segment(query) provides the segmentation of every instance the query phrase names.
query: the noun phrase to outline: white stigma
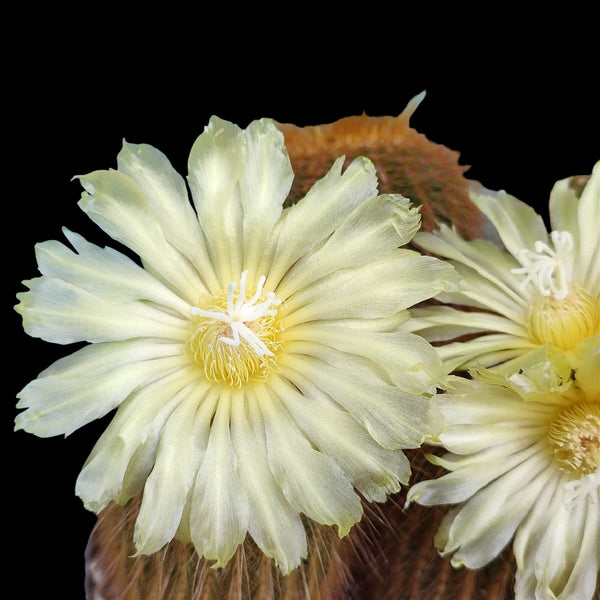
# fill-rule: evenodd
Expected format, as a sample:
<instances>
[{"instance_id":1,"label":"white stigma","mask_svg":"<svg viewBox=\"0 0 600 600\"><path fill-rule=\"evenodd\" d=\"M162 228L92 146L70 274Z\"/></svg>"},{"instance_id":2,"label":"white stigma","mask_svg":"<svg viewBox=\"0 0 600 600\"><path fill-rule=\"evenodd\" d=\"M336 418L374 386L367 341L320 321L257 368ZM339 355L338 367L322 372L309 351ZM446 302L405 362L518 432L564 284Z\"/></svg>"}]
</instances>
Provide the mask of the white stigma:
<instances>
[{"instance_id":1,"label":"white stigma","mask_svg":"<svg viewBox=\"0 0 600 600\"><path fill-rule=\"evenodd\" d=\"M263 293L263 287L266 279L264 275L260 277L255 294L250 298L246 300L246 280L248 272L246 269L241 275L238 299L234 303L234 293L237 287L237 282L230 283L228 287L226 311L208 311L195 307L191 309L192 314L220 321L228 325L231 331L231 337L221 336L219 341L232 346L240 346L242 339L251 347L258 356L273 356L273 354L254 332L249 324L265 316L274 316L277 310L271 307L281 304L281 300L277 299L273 292L267 292L265 301L257 303Z\"/></svg>"},{"instance_id":2,"label":"white stigma","mask_svg":"<svg viewBox=\"0 0 600 600\"><path fill-rule=\"evenodd\" d=\"M564 484L564 490L566 494L564 504L567 510L572 510L580 502L587 498L591 502L595 502L594 493L600 486L600 466L594 472L587 474L580 479L571 481Z\"/></svg>"},{"instance_id":3,"label":"white stigma","mask_svg":"<svg viewBox=\"0 0 600 600\"><path fill-rule=\"evenodd\" d=\"M520 250L516 257L523 266L519 268L510 269L512 273L527 275L520 285L518 289L523 289L531 282L543 296L551 295L558 300L565 299L569 292L568 281L564 261L567 255L573 250L574 244L572 235L566 231L552 231L550 235L554 249L544 242L539 240L534 243L535 252L525 249Z\"/></svg>"}]
</instances>

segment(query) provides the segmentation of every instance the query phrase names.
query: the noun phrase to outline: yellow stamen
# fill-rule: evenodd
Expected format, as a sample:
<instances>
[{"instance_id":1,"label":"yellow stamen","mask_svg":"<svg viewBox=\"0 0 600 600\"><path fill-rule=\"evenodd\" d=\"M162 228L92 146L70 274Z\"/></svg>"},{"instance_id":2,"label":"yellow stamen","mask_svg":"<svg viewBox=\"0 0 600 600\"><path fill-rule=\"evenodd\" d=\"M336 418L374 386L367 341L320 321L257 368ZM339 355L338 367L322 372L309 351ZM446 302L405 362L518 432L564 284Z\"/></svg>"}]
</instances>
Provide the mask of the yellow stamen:
<instances>
[{"instance_id":1,"label":"yellow stamen","mask_svg":"<svg viewBox=\"0 0 600 600\"><path fill-rule=\"evenodd\" d=\"M593 473L600 467L600 402L590 402L584 401L563 409L552 421L549 429L548 438L550 448L561 469L583 476Z\"/></svg>"},{"instance_id":2,"label":"yellow stamen","mask_svg":"<svg viewBox=\"0 0 600 600\"><path fill-rule=\"evenodd\" d=\"M228 287L227 291L205 300L203 308L192 307L192 333L185 349L203 369L205 375L210 381L226 383L231 386L240 387L252 379L266 379L275 362L277 352L280 346L278 335L283 329L277 309L281 302L273 292L263 293L264 276L260 278L252 296L247 296L246 281L248 272L244 271L240 279L239 291L237 282L232 282Z\"/></svg>"},{"instance_id":3,"label":"yellow stamen","mask_svg":"<svg viewBox=\"0 0 600 600\"><path fill-rule=\"evenodd\" d=\"M540 344L551 344L562 350L569 350L574 348L583 340L597 333L600 329L600 301L578 285L571 285L568 293L564 298L558 299L551 295L538 294L529 307L527 323L529 332L533 340Z\"/></svg>"}]
</instances>

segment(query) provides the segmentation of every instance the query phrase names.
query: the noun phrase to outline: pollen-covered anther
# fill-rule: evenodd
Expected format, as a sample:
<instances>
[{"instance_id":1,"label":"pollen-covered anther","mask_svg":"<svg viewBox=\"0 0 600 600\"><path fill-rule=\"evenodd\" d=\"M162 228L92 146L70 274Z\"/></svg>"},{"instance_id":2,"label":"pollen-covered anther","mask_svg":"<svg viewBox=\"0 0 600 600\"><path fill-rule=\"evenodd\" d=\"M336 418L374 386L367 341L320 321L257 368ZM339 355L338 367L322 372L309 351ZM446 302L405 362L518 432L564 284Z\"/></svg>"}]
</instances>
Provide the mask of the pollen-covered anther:
<instances>
[{"instance_id":1,"label":"pollen-covered anther","mask_svg":"<svg viewBox=\"0 0 600 600\"><path fill-rule=\"evenodd\" d=\"M257 283L253 295L248 298L247 281L248 271L244 271L241 275L239 286L235 281L230 284L226 292L206 300L206 308L192 307L192 334L186 346L187 350L198 364L202 366L205 374L210 381L227 383L237 388L252 379L264 379L272 367L280 344L277 340L278 334L283 329L278 314L278 308L282 301L272 292L264 293L263 289L266 277L261 276Z\"/></svg>"},{"instance_id":2,"label":"pollen-covered anther","mask_svg":"<svg viewBox=\"0 0 600 600\"><path fill-rule=\"evenodd\" d=\"M581 402L564 409L554 418L550 426L548 438L550 448L561 469L575 473L582 477L596 472L600 465L600 402Z\"/></svg>"}]
</instances>

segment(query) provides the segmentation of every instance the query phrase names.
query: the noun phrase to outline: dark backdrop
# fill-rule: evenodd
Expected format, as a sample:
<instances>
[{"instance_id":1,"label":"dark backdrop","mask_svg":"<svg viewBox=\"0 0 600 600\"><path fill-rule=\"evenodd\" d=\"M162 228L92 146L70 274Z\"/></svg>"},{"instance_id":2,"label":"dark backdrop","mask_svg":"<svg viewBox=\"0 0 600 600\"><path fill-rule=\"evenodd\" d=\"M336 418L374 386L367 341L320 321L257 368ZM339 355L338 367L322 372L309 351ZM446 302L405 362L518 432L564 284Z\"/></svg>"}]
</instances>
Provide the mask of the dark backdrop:
<instances>
[{"instance_id":1,"label":"dark backdrop","mask_svg":"<svg viewBox=\"0 0 600 600\"><path fill-rule=\"evenodd\" d=\"M592 77L597 58L587 40L585 15L546 24L508 16L494 29L495 18L475 16L470 26L456 27L465 16L437 15L438 30L431 27L436 14L423 14L418 21L380 13L369 24L356 14L352 25L324 24L317 15L294 30L288 16L266 26L240 20L240 33L230 31L231 14L205 19L182 13L166 24L159 17L150 31L135 20L125 25L113 7L86 14L37 15L37 29L16 23L19 37L6 48L3 175L5 184L3 229L4 261L9 273L3 289L3 320L9 333L4 361L7 385L1 423L5 452L4 502L5 545L9 550L5 578L18 586L13 596L27 600L39 598L83 599L83 551L95 519L74 495L74 483L81 466L106 422L94 423L66 438L40 439L23 432L12 433L16 393L42 369L69 350L26 337L12 308L21 280L35 276L34 242L60 238L63 225L101 244L111 243L76 206L81 188L72 176L114 166L122 140L150 143L165 152L179 171L185 173L188 150L213 113L244 126L251 120L265 116L299 125L326 123L353 114L397 115L414 95L426 89L427 95L411 121L413 126L433 140L461 153L460 163L472 166L466 175L493 189L502 188L544 211L553 182L569 175L589 173L600 156L597 82Z\"/></svg>"}]
</instances>

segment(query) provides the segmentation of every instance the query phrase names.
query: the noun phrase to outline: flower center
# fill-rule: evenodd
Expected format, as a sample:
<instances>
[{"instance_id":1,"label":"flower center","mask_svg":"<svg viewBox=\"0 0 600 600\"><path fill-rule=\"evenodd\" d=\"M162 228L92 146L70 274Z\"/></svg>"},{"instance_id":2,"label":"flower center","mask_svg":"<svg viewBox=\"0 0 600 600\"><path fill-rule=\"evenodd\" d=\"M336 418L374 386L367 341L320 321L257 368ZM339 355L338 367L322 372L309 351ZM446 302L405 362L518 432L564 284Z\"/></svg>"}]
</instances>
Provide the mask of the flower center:
<instances>
[{"instance_id":1,"label":"flower center","mask_svg":"<svg viewBox=\"0 0 600 600\"><path fill-rule=\"evenodd\" d=\"M278 334L283 330L277 308L282 303L273 292L263 293L265 277L260 278L252 296L247 296L247 271L243 271L239 285L234 281L228 287L227 291L207 299L202 308L192 307L192 334L186 345L186 350L203 369L207 378L214 382L223 382L236 387L240 387L251 379L265 379L273 366L279 345Z\"/></svg>"},{"instance_id":2,"label":"flower center","mask_svg":"<svg viewBox=\"0 0 600 600\"><path fill-rule=\"evenodd\" d=\"M595 473L600 466L600 402L589 401L583 401L562 410L551 422L548 437L550 448L561 469L584 476Z\"/></svg>"},{"instance_id":3,"label":"flower center","mask_svg":"<svg viewBox=\"0 0 600 600\"><path fill-rule=\"evenodd\" d=\"M550 236L554 249L542 241L536 241L534 246L535 252L525 249L520 250L516 257L523 266L519 268L510 269L514 273L526 275L519 287L523 289L531 282L543 296L552 296L559 300L564 298L569 294L568 280L565 265L565 261L570 255L574 247L572 235L566 231L552 231Z\"/></svg>"},{"instance_id":4,"label":"flower center","mask_svg":"<svg viewBox=\"0 0 600 600\"><path fill-rule=\"evenodd\" d=\"M527 322L528 329L532 339L541 344L549 343L562 350L574 349L581 341L591 336L600 330L600 301L578 285L572 285L567 296L561 299L549 295L545 296L540 294L532 301L529 307Z\"/></svg>"}]
</instances>

